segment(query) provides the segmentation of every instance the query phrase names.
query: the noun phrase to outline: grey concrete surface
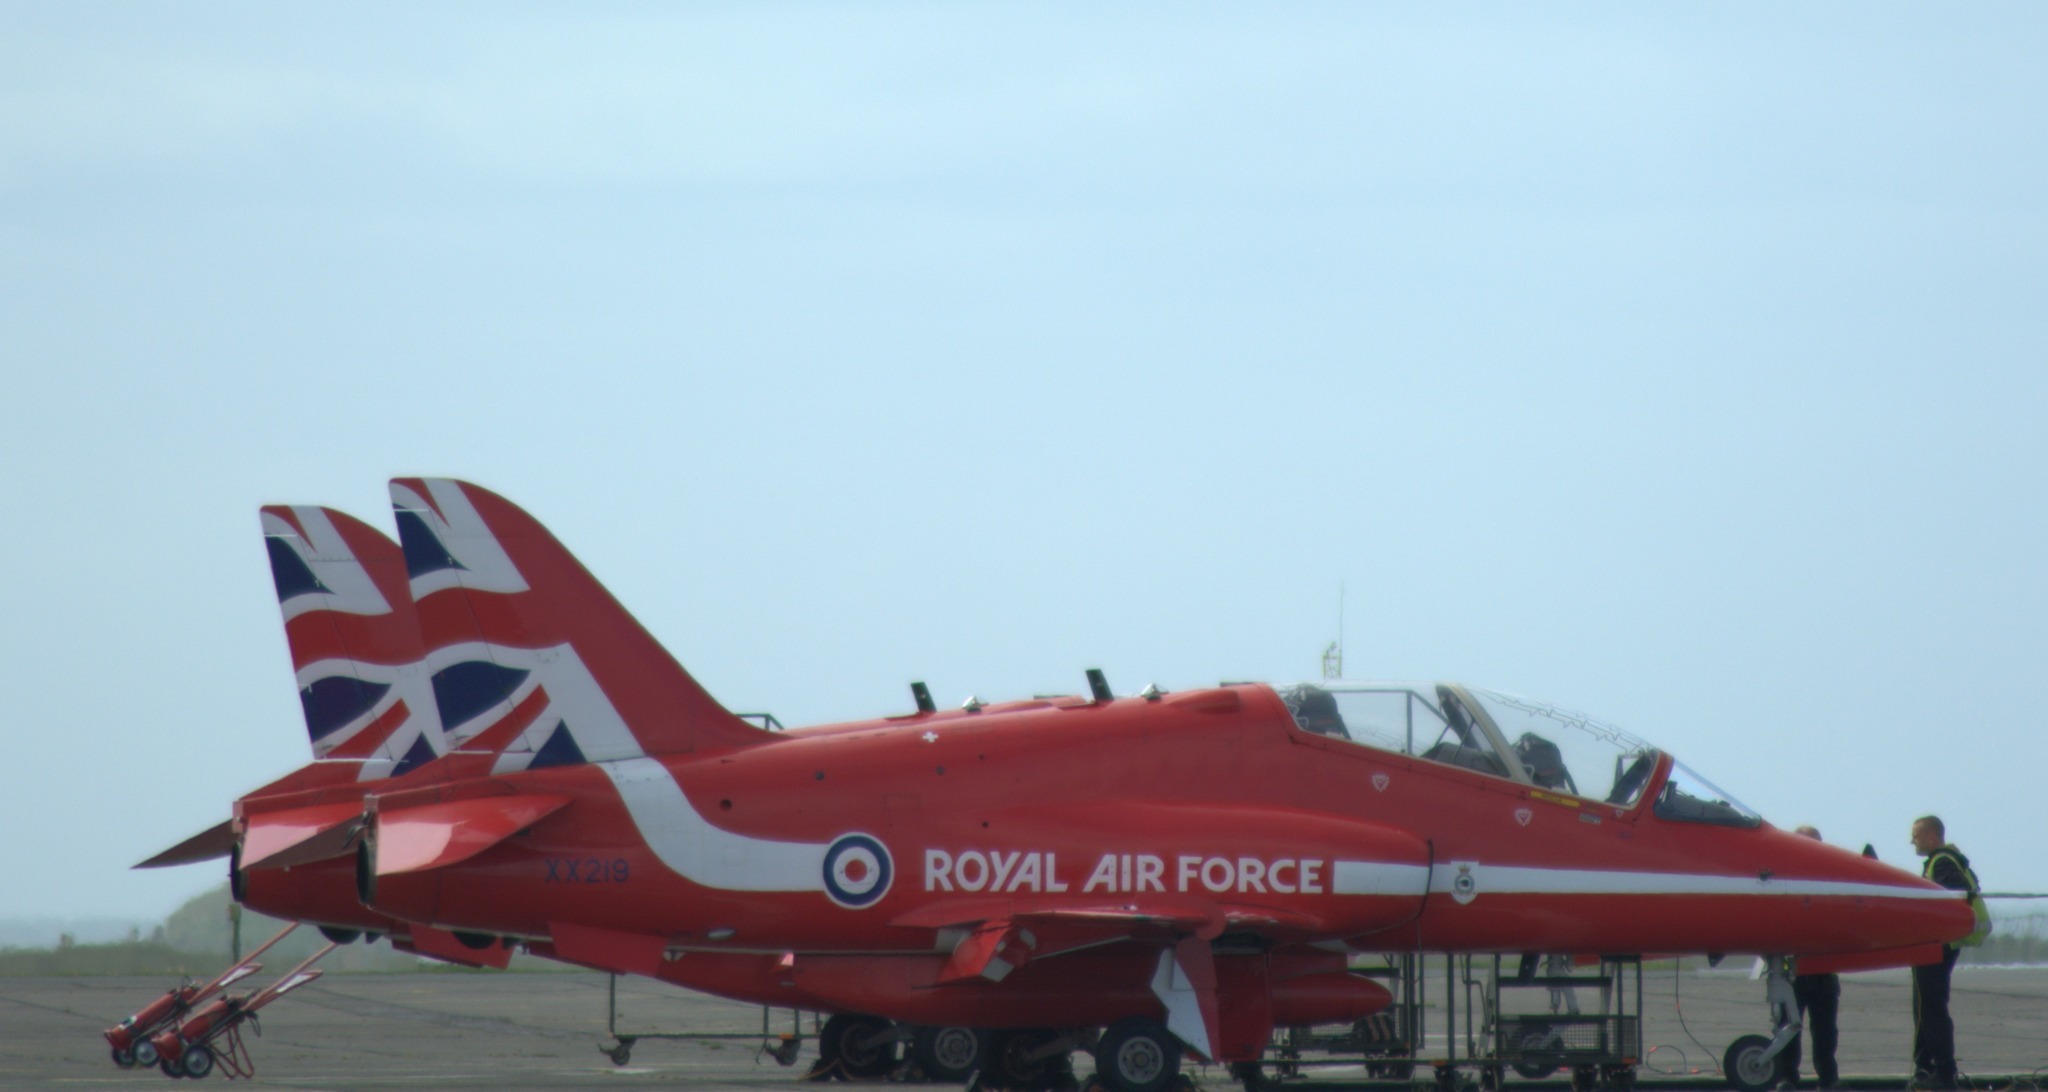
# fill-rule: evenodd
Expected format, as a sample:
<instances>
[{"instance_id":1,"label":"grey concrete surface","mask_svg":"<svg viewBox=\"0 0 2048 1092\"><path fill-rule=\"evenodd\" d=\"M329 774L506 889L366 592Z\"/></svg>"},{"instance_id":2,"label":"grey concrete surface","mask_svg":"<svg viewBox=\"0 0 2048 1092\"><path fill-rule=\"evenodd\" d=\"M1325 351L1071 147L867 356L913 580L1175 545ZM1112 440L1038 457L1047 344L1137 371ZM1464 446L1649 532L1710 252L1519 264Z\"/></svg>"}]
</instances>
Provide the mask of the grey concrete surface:
<instances>
[{"instance_id":1,"label":"grey concrete surface","mask_svg":"<svg viewBox=\"0 0 2048 1092\"><path fill-rule=\"evenodd\" d=\"M284 999L264 1013L261 1036L247 1038L258 1072L254 1085L333 1090L427 1088L549 1089L666 1086L728 1092L791 1084L815 1055L809 1042L798 1065L787 1069L759 1055L755 1039L686 1042L642 1041L623 1068L604 1057L606 977L593 973L331 975ZM154 1071L122 1071L111 1065L99 1031L160 994L168 981L130 978L0 979L0 1088L162 1087L167 1078ZM1668 967L1645 971L1646 1078L1688 1075L1699 1088L1716 1086L1715 1060L1735 1036L1763 1030L1762 984L1728 971L1675 971ZM1957 971L1954 1008L1963 1068L1995 1089L2031 1072L2037 1084L2048 1061L2048 968L1963 968ZM1865 1087L1901 1087L1911 1051L1910 986L1904 971L1845 976L1840 1059L1843 1071ZM620 981L620 1030L759 1033L761 1011L631 979ZM1207 1089L1234 1088L1221 1071L1194 1069L1191 1075ZM775 1030L786 1030L789 1014L779 1013ZM1441 1012L1428 1018L1440 1033Z\"/></svg>"}]
</instances>

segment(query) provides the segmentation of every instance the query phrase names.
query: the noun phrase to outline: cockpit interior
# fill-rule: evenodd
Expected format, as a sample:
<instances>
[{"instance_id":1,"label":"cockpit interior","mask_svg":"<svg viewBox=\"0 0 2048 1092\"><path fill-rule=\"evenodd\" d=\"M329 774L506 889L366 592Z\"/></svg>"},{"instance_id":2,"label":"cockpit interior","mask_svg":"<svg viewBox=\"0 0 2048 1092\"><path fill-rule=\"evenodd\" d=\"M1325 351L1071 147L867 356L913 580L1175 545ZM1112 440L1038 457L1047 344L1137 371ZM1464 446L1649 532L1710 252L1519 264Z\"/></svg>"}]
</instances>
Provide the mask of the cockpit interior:
<instances>
[{"instance_id":1,"label":"cockpit interior","mask_svg":"<svg viewBox=\"0 0 2048 1092\"><path fill-rule=\"evenodd\" d=\"M1302 731L1460 768L1557 793L1623 808L1634 808L1653 779L1661 751L1609 724L1550 704L1454 683L1376 683L1331 681L1276 688ZM1662 819L1753 828L1763 820L1754 812L1676 761L1651 808Z\"/></svg>"}]
</instances>

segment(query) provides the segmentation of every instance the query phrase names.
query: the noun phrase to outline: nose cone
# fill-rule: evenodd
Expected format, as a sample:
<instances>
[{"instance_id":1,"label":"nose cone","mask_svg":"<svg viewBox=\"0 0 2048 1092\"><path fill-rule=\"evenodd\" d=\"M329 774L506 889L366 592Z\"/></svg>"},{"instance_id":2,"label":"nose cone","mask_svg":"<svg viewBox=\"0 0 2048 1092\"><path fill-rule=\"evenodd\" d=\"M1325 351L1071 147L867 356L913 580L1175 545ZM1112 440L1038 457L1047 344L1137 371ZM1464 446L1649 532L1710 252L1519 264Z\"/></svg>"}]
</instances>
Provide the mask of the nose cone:
<instances>
[{"instance_id":1,"label":"nose cone","mask_svg":"<svg viewBox=\"0 0 2048 1092\"><path fill-rule=\"evenodd\" d=\"M1948 890L1916 875L1848 851L1787 833L1773 832L1773 882L1801 895L1797 947L1788 944L1784 951L1806 953L1865 951L1954 943L1974 930L1975 918L1964 892Z\"/></svg>"}]
</instances>

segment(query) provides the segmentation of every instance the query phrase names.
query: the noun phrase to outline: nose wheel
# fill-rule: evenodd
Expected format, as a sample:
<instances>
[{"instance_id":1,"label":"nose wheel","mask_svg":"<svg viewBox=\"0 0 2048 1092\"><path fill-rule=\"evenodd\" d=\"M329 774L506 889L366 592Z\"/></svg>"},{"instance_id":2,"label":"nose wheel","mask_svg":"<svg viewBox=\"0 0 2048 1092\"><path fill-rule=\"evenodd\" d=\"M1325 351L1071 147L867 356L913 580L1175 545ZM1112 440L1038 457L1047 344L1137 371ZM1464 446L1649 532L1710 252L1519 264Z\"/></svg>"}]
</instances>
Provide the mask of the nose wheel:
<instances>
[{"instance_id":1,"label":"nose wheel","mask_svg":"<svg viewBox=\"0 0 2048 1092\"><path fill-rule=\"evenodd\" d=\"M1748 1035L1736 1038L1723 1057L1723 1071L1730 1085L1739 1092L1763 1092L1778 1083L1780 1057L1802 1029L1789 959L1777 956L1765 956L1766 996L1774 1029L1772 1035Z\"/></svg>"},{"instance_id":2,"label":"nose wheel","mask_svg":"<svg viewBox=\"0 0 2048 1092\"><path fill-rule=\"evenodd\" d=\"M1777 1065L1775 1056L1769 1051L1772 1041L1770 1037L1753 1034L1740 1037L1731 1044L1723 1057L1723 1070L1731 1086L1739 1092L1765 1092L1777 1083Z\"/></svg>"}]
</instances>

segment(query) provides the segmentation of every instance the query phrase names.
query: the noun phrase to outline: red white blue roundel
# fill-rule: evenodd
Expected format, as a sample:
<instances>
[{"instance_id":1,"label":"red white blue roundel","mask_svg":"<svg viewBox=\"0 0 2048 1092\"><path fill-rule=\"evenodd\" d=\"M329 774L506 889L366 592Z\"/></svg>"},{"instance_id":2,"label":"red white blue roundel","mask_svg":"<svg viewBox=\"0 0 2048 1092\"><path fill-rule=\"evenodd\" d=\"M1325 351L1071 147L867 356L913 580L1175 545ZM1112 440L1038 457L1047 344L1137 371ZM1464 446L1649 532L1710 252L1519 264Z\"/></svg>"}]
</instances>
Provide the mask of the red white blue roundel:
<instances>
[{"instance_id":1,"label":"red white blue roundel","mask_svg":"<svg viewBox=\"0 0 2048 1092\"><path fill-rule=\"evenodd\" d=\"M823 880L826 892L835 903L850 908L863 908L878 901L889 891L893 878L893 865L888 851L879 840L866 834L854 833L840 836L828 848L823 861Z\"/></svg>"}]
</instances>

